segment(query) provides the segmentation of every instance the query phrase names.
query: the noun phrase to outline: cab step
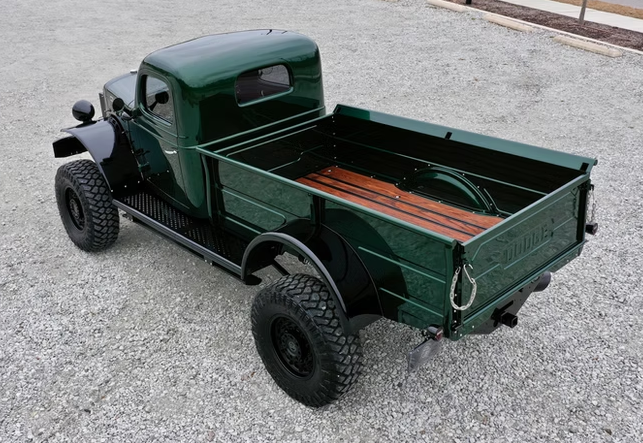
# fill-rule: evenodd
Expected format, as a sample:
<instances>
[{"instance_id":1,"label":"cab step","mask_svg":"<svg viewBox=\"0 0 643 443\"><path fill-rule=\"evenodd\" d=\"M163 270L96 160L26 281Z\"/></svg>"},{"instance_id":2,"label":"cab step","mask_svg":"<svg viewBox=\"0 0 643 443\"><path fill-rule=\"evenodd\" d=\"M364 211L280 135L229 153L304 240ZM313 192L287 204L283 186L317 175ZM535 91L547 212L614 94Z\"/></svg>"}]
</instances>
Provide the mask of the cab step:
<instances>
[{"instance_id":1,"label":"cab step","mask_svg":"<svg viewBox=\"0 0 643 443\"><path fill-rule=\"evenodd\" d=\"M112 200L115 206L132 217L132 220L162 234L207 261L222 268L239 279L241 275L241 262L248 243L208 221L190 216L175 208L157 196L146 191L142 191L131 195ZM251 285L260 283L261 279L252 275L244 282Z\"/></svg>"}]
</instances>

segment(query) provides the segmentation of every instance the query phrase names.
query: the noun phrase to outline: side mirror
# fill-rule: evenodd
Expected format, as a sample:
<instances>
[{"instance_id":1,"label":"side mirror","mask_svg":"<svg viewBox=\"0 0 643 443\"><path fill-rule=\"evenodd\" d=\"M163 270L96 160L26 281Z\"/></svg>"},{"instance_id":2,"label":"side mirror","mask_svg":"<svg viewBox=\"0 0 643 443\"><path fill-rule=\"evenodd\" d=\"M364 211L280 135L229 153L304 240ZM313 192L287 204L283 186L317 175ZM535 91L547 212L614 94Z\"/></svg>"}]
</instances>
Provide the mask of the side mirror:
<instances>
[{"instance_id":1,"label":"side mirror","mask_svg":"<svg viewBox=\"0 0 643 443\"><path fill-rule=\"evenodd\" d=\"M75 119L83 123L86 123L91 121L95 114L95 111L93 106L89 101L85 100L79 100L73 105L72 110L72 114Z\"/></svg>"},{"instance_id":2,"label":"side mirror","mask_svg":"<svg viewBox=\"0 0 643 443\"><path fill-rule=\"evenodd\" d=\"M155 102L159 104L167 104L169 100L169 94L167 91L163 91L155 94Z\"/></svg>"},{"instance_id":3,"label":"side mirror","mask_svg":"<svg viewBox=\"0 0 643 443\"><path fill-rule=\"evenodd\" d=\"M112 112L117 113L122 111L121 118L128 121L134 118L138 115L136 109L130 110L127 109L126 110L124 100L119 97L114 99L112 103Z\"/></svg>"},{"instance_id":4,"label":"side mirror","mask_svg":"<svg viewBox=\"0 0 643 443\"><path fill-rule=\"evenodd\" d=\"M125 105L124 101L123 99L119 97L120 98L115 98L113 102L112 103L112 108L113 112L118 112L124 109Z\"/></svg>"}]
</instances>

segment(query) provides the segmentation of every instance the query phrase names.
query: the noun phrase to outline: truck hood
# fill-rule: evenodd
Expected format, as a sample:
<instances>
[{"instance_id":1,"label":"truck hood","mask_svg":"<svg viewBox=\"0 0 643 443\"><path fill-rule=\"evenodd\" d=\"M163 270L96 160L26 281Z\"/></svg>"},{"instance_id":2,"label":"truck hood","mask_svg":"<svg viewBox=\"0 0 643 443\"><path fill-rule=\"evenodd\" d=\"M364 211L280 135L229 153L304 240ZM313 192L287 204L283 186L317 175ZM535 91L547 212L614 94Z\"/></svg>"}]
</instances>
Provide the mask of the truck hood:
<instances>
[{"instance_id":1,"label":"truck hood","mask_svg":"<svg viewBox=\"0 0 643 443\"><path fill-rule=\"evenodd\" d=\"M106 98L108 108L111 109L111 104L116 97L122 98L127 108L133 109L134 105L137 74L136 72L131 72L115 78L105 84L105 89L108 95Z\"/></svg>"}]
</instances>

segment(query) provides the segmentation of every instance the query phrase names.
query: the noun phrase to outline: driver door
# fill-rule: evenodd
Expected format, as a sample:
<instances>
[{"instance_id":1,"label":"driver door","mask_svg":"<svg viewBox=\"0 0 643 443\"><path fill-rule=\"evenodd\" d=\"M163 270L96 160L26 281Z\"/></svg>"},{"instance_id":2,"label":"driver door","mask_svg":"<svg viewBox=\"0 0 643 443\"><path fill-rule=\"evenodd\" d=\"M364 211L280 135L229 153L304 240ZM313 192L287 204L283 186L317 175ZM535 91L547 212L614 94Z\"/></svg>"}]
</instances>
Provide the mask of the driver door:
<instances>
[{"instance_id":1,"label":"driver door","mask_svg":"<svg viewBox=\"0 0 643 443\"><path fill-rule=\"evenodd\" d=\"M141 114L135 121L135 130L133 131L134 149L143 149L145 153L145 158L149 166L144 174L146 178L159 192L184 207L185 196L183 192L183 180L178 150L177 124L173 96L169 83L160 77L146 74L140 77L139 107Z\"/></svg>"}]
</instances>

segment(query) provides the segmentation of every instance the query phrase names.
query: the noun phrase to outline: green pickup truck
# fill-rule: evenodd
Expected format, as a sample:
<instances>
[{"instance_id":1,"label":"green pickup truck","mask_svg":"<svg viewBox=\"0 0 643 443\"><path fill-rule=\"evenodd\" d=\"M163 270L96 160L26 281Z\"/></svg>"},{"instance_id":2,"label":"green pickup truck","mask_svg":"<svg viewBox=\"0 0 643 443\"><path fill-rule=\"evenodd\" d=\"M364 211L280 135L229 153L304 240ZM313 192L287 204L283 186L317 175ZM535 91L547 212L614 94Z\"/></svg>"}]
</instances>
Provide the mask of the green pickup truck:
<instances>
[{"instance_id":1,"label":"green pickup truck","mask_svg":"<svg viewBox=\"0 0 643 443\"><path fill-rule=\"evenodd\" d=\"M591 193L590 172L596 160L343 105L326 114L319 49L310 38L288 31L255 30L202 37L152 52L136 70L107 82L99 98L103 117L94 121L94 107L84 99L73 105L73 116L82 123L63 131L70 135L52 143L56 158L88 152L93 157L61 165L55 178L55 191L62 222L73 243L84 251L99 251L115 243L119 232L119 209L135 222L145 225L250 285L261 283L255 272L272 266L283 276L257 292L250 315L257 351L273 379L288 394L306 405L321 406L339 398L356 382L363 362L358 330L383 317L418 328L426 340L409 353L409 367L414 370L434 353L443 337L456 341L470 333L487 334L502 326L516 327L518 311L532 292L546 288L552 273L580 254L587 233L594 234L598 226L587 216ZM290 273L280 256L288 253L303 262L310 273Z\"/></svg>"}]
</instances>

